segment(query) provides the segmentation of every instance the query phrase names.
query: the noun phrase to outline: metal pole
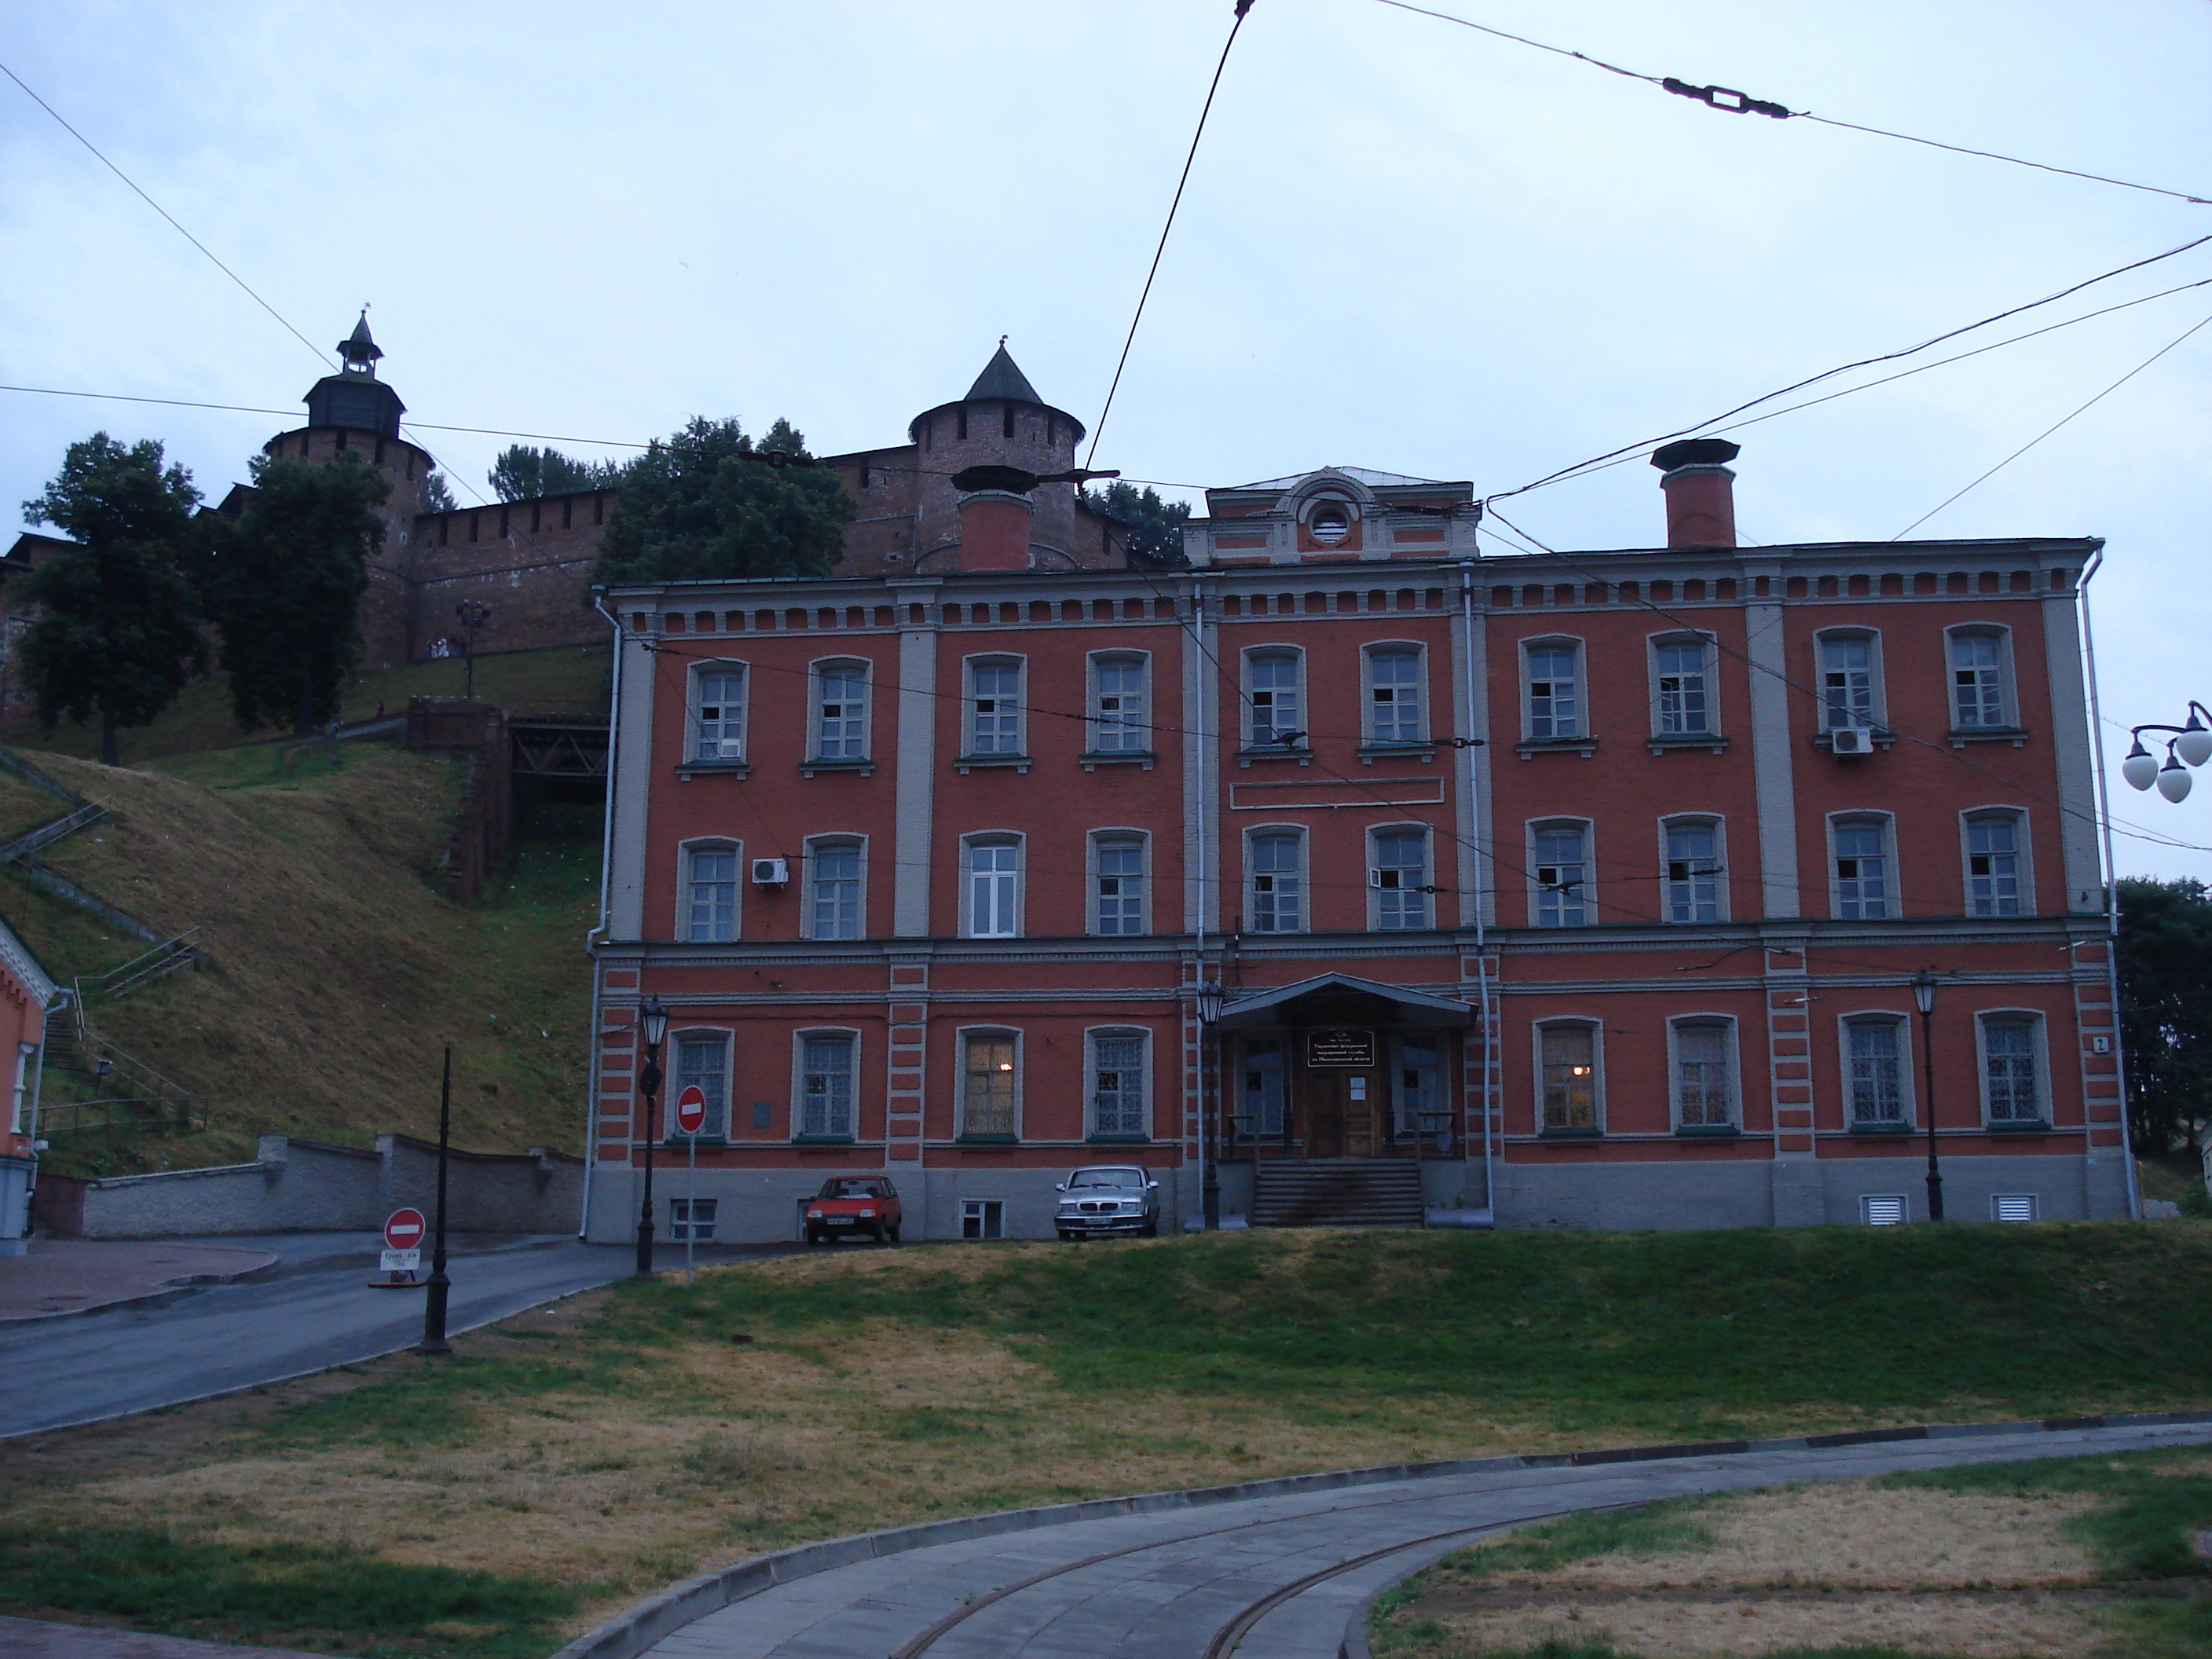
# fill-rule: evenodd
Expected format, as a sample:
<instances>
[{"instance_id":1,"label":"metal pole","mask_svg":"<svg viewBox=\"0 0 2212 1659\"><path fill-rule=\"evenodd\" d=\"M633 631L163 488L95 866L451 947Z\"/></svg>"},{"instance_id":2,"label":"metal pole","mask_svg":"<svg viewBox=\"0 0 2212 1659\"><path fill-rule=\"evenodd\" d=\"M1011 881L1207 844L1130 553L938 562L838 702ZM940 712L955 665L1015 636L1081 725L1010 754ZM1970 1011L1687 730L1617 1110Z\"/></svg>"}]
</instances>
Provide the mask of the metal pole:
<instances>
[{"instance_id":1,"label":"metal pole","mask_svg":"<svg viewBox=\"0 0 2212 1659\"><path fill-rule=\"evenodd\" d=\"M644 1099L644 1147L645 1154L643 1197L637 1232L635 1275L641 1278L653 1277L653 1239L654 1104L663 1077L659 1064L659 1044L647 1042L645 1050L645 1062L638 1079Z\"/></svg>"},{"instance_id":2,"label":"metal pole","mask_svg":"<svg viewBox=\"0 0 2212 1659\"><path fill-rule=\"evenodd\" d=\"M688 1288L691 1285L695 1238L698 1224L696 1194L697 1136L689 1137L689 1167L687 1184L687 1223L685 1231L685 1260L684 1284Z\"/></svg>"},{"instance_id":3,"label":"metal pole","mask_svg":"<svg viewBox=\"0 0 2212 1659\"><path fill-rule=\"evenodd\" d=\"M1937 1150L1930 1012L1922 1011L1924 1110L1927 1121L1928 1168L1926 1181L1929 1220L1937 1222L1945 1218Z\"/></svg>"},{"instance_id":4,"label":"metal pole","mask_svg":"<svg viewBox=\"0 0 2212 1659\"><path fill-rule=\"evenodd\" d=\"M447 1179L451 1095L452 1052L449 1045L445 1048L441 1089L432 1271L427 1282L424 1337L416 1352L428 1355L441 1355L452 1352L446 1334L449 1285L447 1269Z\"/></svg>"}]
</instances>

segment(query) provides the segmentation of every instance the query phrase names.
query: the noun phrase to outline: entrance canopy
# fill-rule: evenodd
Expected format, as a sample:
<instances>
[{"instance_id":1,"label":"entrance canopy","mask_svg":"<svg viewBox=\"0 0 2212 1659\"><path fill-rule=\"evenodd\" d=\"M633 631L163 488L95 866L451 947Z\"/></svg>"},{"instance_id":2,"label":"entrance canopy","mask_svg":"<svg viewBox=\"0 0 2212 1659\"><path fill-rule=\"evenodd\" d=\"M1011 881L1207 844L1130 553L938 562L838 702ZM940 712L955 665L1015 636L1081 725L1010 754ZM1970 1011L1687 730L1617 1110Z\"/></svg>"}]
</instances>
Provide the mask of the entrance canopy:
<instances>
[{"instance_id":1,"label":"entrance canopy","mask_svg":"<svg viewBox=\"0 0 2212 1659\"><path fill-rule=\"evenodd\" d=\"M1474 1008L1462 1000L1332 973L1286 986L1238 997L1226 1003L1216 1024L1227 1029L1342 1024L1422 1026L1472 1024Z\"/></svg>"}]
</instances>

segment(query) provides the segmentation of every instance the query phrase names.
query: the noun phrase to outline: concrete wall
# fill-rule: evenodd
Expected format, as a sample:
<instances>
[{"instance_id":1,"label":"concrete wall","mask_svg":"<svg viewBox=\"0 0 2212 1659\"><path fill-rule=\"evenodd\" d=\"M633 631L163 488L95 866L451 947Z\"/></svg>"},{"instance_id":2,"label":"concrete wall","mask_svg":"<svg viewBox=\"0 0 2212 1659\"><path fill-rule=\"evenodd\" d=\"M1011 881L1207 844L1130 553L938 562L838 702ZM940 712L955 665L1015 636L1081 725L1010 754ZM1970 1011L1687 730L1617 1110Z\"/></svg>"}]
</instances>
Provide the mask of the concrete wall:
<instances>
[{"instance_id":1,"label":"concrete wall","mask_svg":"<svg viewBox=\"0 0 2212 1659\"><path fill-rule=\"evenodd\" d=\"M434 1144L391 1133L378 1135L375 1151L335 1146L277 1135L261 1137L254 1163L98 1180L83 1183L80 1237L105 1238L379 1229L392 1210L409 1205L434 1217L437 1161ZM449 1153L448 1228L456 1231L561 1233L575 1231L580 1218L582 1161L567 1155L534 1147L526 1154Z\"/></svg>"}]
</instances>

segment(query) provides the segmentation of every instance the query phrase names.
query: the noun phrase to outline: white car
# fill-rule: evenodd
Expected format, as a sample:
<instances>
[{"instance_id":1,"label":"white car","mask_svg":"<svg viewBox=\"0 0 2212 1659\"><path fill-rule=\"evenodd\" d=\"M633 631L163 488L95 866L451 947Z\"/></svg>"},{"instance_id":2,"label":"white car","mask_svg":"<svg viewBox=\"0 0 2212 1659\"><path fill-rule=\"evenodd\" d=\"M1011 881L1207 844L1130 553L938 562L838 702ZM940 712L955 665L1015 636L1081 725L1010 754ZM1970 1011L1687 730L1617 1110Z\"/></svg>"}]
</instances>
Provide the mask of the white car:
<instances>
[{"instance_id":1,"label":"white car","mask_svg":"<svg viewBox=\"0 0 2212 1659\"><path fill-rule=\"evenodd\" d=\"M1055 1189L1061 1194L1055 1216L1055 1227L1062 1241L1116 1235L1157 1237L1159 1230L1158 1184L1144 1168L1137 1166L1086 1166L1077 1170Z\"/></svg>"}]
</instances>

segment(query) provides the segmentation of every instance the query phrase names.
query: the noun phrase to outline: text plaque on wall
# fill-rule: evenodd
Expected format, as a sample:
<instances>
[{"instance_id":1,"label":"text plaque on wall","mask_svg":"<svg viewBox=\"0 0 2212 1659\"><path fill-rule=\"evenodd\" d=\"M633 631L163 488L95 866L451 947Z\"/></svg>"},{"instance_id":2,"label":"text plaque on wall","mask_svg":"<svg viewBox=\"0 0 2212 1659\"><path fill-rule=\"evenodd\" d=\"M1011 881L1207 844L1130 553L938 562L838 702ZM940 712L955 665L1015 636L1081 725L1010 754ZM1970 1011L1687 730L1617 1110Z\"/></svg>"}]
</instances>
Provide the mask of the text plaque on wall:
<instances>
[{"instance_id":1,"label":"text plaque on wall","mask_svg":"<svg viewBox=\"0 0 2212 1659\"><path fill-rule=\"evenodd\" d=\"M1374 1032L1367 1030L1334 1028L1309 1030L1306 1063L1312 1067L1371 1068L1376 1063Z\"/></svg>"}]
</instances>

